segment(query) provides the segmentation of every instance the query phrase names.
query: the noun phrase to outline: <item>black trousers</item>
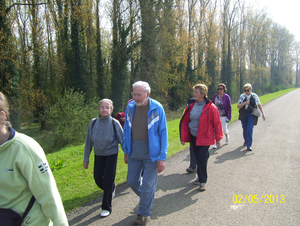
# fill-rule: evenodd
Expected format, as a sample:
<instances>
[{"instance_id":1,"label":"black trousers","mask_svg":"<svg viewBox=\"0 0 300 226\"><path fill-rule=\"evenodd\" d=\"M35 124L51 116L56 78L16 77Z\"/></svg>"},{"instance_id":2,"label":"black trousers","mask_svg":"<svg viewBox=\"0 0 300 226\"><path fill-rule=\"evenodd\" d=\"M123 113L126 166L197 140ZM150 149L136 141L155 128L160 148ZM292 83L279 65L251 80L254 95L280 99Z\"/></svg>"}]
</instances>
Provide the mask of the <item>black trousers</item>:
<instances>
[{"instance_id":1,"label":"black trousers","mask_svg":"<svg viewBox=\"0 0 300 226\"><path fill-rule=\"evenodd\" d=\"M200 184L201 183L206 183L207 181L207 164L209 156L209 146L197 146L196 143L196 137L192 136L191 137L191 141L190 145L192 146L196 159L197 163L197 172Z\"/></svg>"},{"instance_id":2,"label":"black trousers","mask_svg":"<svg viewBox=\"0 0 300 226\"><path fill-rule=\"evenodd\" d=\"M107 210L111 212L112 212L112 193L115 187L116 186L114 182L116 173L116 169L118 157L118 153L113 155L105 156L99 156L95 155L94 172L94 179L98 187L104 191L102 203L102 210Z\"/></svg>"}]
</instances>

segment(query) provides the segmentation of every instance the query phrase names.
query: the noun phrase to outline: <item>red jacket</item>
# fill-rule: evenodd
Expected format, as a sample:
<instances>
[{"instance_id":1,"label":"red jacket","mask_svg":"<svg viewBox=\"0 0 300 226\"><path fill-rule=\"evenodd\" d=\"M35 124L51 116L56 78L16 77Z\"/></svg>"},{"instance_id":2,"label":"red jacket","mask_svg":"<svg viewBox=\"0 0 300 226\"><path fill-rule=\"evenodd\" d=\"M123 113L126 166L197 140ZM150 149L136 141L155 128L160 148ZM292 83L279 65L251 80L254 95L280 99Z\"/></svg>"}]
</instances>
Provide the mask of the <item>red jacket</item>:
<instances>
[{"instance_id":1,"label":"red jacket","mask_svg":"<svg viewBox=\"0 0 300 226\"><path fill-rule=\"evenodd\" d=\"M219 113L217 107L211 101L206 98L206 104L204 107L199 120L199 126L197 134L196 143L197 146L207 146L215 144L216 140L219 141L223 138L223 134L221 121ZM190 121L190 113L195 104L194 99L188 103L180 122L180 138L181 142L191 142L191 136L190 131L188 125Z\"/></svg>"}]
</instances>

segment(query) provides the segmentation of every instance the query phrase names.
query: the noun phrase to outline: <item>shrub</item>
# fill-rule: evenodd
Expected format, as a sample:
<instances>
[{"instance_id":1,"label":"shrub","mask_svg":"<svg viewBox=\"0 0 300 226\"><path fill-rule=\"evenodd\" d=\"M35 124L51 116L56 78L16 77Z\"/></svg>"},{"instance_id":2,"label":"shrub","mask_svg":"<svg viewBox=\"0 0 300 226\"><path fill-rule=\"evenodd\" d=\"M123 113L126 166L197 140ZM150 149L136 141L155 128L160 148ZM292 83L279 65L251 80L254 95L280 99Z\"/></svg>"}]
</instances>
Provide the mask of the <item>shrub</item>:
<instances>
[{"instance_id":1,"label":"shrub","mask_svg":"<svg viewBox=\"0 0 300 226\"><path fill-rule=\"evenodd\" d=\"M97 117L97 105L96 100L93 100L88 103L85 100L85 95L81 92L75 91L72 89L66 89L63 95L56 95L54 98L55 104L46 109L44 114L42 117L46 124L46 128L52 132L54 138L53 145L54 148L58 148L66 146L68 144L81 143L85 141L86 134L86 130L91 119Z\"/></svg>"}]
</instances>

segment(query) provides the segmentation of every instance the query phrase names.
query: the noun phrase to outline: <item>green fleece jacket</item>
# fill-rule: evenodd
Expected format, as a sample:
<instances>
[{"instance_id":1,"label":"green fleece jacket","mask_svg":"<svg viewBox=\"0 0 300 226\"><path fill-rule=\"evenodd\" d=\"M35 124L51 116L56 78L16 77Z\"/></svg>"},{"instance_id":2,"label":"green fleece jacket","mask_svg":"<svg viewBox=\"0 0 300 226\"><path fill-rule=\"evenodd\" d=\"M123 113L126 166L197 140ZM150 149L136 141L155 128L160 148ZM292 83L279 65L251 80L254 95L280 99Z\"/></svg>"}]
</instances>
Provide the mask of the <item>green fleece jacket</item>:
<instances>
[{"instance_id":1,"label":"green fleece jacket","mask_svg":"<svg viewBox=\"0 0 300 226\"><path fill-rule=\"evenodd\" d=\"M35 226L47 226L51 225L58 226L64 226L68 225L67 219L61 199L52 173L43 150L37 142L31 138L21 133L15 132L15 136L10 140L0 145L0 208L9 208L20 214L22 216L33 194L36 199L33 206L24 220L22 226L26 225Z\"/></svg>"}]
</instances>

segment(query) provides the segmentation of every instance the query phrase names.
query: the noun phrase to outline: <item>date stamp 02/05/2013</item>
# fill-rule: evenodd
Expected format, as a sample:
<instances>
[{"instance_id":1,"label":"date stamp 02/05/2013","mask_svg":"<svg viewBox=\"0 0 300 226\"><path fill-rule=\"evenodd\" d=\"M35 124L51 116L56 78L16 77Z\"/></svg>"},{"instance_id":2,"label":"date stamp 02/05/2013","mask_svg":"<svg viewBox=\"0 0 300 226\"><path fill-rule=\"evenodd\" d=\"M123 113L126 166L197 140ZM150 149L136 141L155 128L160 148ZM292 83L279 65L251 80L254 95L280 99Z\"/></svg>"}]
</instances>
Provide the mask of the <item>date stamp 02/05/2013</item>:
<instances>
[{"instance_id":1,"label":"date stamp 02/05/2013","mask_svg":"<svg viewBox=\"0 0 300 226\"><path fill-rule=\"evenodd\" d=\"M266 203L285 203L285 196L283 195L264 194L262 195L252 195L246 194L248 195L233 195L232 200L232 202L236 204L253 203L259 203L257 204Z\"/></svg>"}]
</instances>

